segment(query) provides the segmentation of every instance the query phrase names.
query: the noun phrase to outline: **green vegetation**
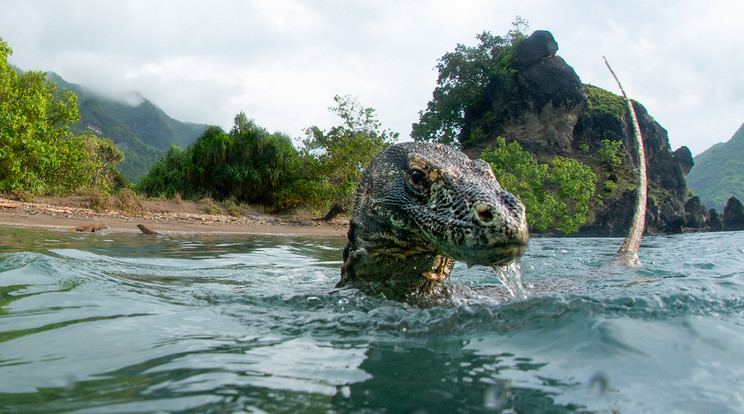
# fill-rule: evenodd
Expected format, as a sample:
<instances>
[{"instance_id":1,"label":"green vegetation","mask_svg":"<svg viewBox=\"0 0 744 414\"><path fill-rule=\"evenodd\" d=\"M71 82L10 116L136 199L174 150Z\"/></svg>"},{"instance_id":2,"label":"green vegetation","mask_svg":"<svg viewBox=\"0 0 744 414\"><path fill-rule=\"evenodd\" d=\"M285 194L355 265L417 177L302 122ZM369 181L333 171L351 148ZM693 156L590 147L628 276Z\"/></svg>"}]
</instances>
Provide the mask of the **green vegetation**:
<instances>
[{"instance_id":1,"label":"green vegetation","mask_svg":"<svg viewBox=\"0 0 744 414\"><path fill-rule=\"evenodd\" d=\"M210 197L220 200L229 200L233 203L250 203L264 206L276 211L299 207L317 210L336 205L344 209L351 206L356 184L363 169L375 155L397 138L397 134L382 129L373 109L362 107L350 97L335 96L336 106L329 109L341 118L342 124L325 131L315 126L306 129L305 149L301 152L296 150L288 136L278 133L270 133L257 125L242 112L236 116L233 129L228 134L216 126L208 128L194 144L184 149L173 147L153 165L151 170L136 187L139 192L152 197L195 199Z\"/></svg>"},{"instance_id":2,"label":"green vegetation","mask_svg":"<svg viewBox=\"0 0 744 414\"><path fill-rule=\"evenodd\" d=\"M432 100L428 103L426 111L420 112L420 121L413 124L411 136L414 140L444 143L448 145L461 144L470 139L473 133L477 134L485 129L489 118L490 108L484 108L488 84L499 84L501 90L510 91L516 86L515 72L511 65L514 46L525 38L524 32L527 28L527 21L518 16L506 37L494 36L488 31L476 36L480 42L475 48L458 44L454 52L447 53L439 59L437 66L439 73Z\"/></svg>"},{"instance_id":3,"label":"green vegetation","mask_svg":"<svg viewBox=\"0 0 744 414\"><path fill-rule=\"evenodd\" d=\"M210 197L220 200L232 198L242 201L266 204L270 205L278 202L277 197L292 179L290 175L298 158L297 152L292 145L290 138L282 134L271 134L246 118L245 114L241 113L235 119L235 126L229 134L217 127L209 127L194 144L184 149L172 147L167 154L156 162L149 173L137 184L137 190L149 196L172 198L179 194L186 199L194 199Z\"/></svg>"},{"instance_id":4,"label":"green vegetation","mask_svg":"<svg viewBox=\"0 0 744 414\"><path fill-rule=\"evenodd\" d=\"M599 159L606 164L612 168L621 165L623 152L622 151L622 141L612 141L605 138L602 142L602 147L598 151Z\"/></svg>"},{"instance_id":5,"label":"green vegetation","mask_svg":"<svg viewBox=\"0 0 744 414\"><path fill-rule=\"evenodd\" d=\"M587 111L590 117L594 118L601 117L608 117L620 121L625 116L627 109L624 99L620 96L593 85L585 84L584 89L587 96L588 104Z\"/></svg>"},{"instance_id":6,"label":"green vegetation","mask_svg":"<svg viewBox=\"0 0 744 414\"><path fill-rule=\"evenodd\" d=\"M340 117L343 122L327 131L323 131L315 126L306 129L305 149L303 153L305 161L310 164L310 179L316 183L315 188L323 188L324 197L344 210L352 206L355 189L363 171L375 155L391 144L398 138L398 134L382 128L376 117L374 109L361 107L351 96L334 96L336 106L328 109ZM310 200L319 195L311 194Z\"/></svg>"},{"instance_id":7,"label":"green vegetation","mask_svg":"<svg viewBox=\"0 0 744 414\"><path fill-rule=\"evenodd\" d=\"M727 142L717 144L695 157L693 167L687 176L688 187L700 198L702 204L709 208L715 208L721 213L730 196L735 196L740 200L744 200L744 125L742 125Z\"/></svg>"},{"instance_id":8,"label":"green vegetation","mask_svg":"<svg viewBox=\"0 0 744 414\"><path fill-rule=\"evenodd\" d=\"M211 198L207 197L202 200L203 207L203 211L208 214L215 215L217 215L221 213L221 209L217 206Z\"/></svg>"},{"instance_id":9,"label":"green vegetation","mask_svg":"<svg viewBox=\"0 0 744 414\"><path fill-rule=\"evenodd\" d=\"M113 166L125 158L111 140L98 138L91 133L73 134L69 125L79 119L76 95L66 90L58 90L56 84L50 82L42 72L26 72L20 75L8 64L7 59L12 53L11 48L0 39L0 192L21 192L35 195L66 194L88 190L108 192L125 183Z\"/></svg>"},{"instance_id":10,"label":"green vegetation","mask_svg":"<svg viewBox=\"0 0 744 414\"><path fill-rule=\"evenodd\" d=\"M594 198L597 177L588 166L576 160L556 156L548 163L539 163L533 155L524 151L516 141L506 145L505 138L499 137L495 148L490 148L483 151L481 158L490 164L502 187L516 195L525 204L529 226L544 232L552 227L566 234L578 231L578 227L585 222Z\"/></svg>"},{"instance_id":11,"label":"green vegetation","mask_svg":"<svg viewBox=\"0 0 744 414\"><path fill-rule=\"evenodd\" d=\"M612 180L608 180L604 182L603 187L604 191L606 195L611 195L614 193L618 186L617 182Z\"/></svg>"},{"instance_id":12,"label":"green vegetation","mask_svg":"<svg viewBox=\"0 0 744 414\"><path fill-rule=\"evenodd\" d=\"M154 162L166 153L172 145L184 147L191 144L203 133L207 126L200 124L184 123L171 118L159 108L135 93L126 98L117 100L100 96L81 86L66 81L54 73L49 73L47 77L61 87L77 94L80 119L71 125L71 131L79 134L90 132L110 138L125 153L125 160L116 166L126 178L133 182L137 181L148 172Z\"/></svg>"}]
</instances>

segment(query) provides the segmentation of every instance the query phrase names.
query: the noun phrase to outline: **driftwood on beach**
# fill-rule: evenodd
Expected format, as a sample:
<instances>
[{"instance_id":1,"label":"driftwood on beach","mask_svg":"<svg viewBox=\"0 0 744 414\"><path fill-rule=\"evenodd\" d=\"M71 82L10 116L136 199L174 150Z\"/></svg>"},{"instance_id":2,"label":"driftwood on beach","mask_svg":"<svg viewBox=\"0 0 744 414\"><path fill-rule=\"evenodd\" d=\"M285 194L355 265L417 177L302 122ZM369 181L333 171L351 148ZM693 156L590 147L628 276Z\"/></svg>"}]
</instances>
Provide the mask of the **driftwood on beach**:
<instances>
[{"instance_id":1,"label":"driftwood on beach","mask_svg":"<svg viewBox=\"0 0 744 414\"><path fill-rule=\"evenodd\" d=\"M160 233L156 231L149 228L142 224L138 224L137 227L143 234L150 235L156 235Z\"/></svg>"},{"instance_id":2,"label":"driftwood on beach","mask_svg":"<svg viewBox=\"0 0 744 414\"><path fill-rule=\"evenodd\" d=\"M145 211L136 214L114 210L96 211L85 206L81 199L73 197L47 198L40 202L21 202L7 199L0 196L0 225L64 229L73 231L86 225L101 224L114 231L143 231L134 229L137 223L141 223L153 231L165 232L210 233L273 234L316 235L345 237L348 227L348 219L338 218L328 221L315 221L310 218L295 215L277 216L249 212L240 217L199 213L200 207L199 203L161 201L143 201Z\"/></svg>"}]
</instances>

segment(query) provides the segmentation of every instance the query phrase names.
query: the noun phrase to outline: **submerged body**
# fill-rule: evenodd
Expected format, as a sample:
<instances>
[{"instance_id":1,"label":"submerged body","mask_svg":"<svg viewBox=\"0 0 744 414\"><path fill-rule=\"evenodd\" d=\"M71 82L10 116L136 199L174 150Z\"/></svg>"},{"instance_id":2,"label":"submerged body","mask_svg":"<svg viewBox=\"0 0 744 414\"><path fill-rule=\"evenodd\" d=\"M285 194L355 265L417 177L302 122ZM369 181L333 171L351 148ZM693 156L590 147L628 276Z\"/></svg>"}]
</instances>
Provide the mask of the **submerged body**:
<instances>
[{"instance_id":1,"label":"submerged body","mask_svg":"<svg viewBox=\"0 0 744 414\"><path fill-rule=\"evenodd\" d=\"M364 290L383 294L390 299L405 299L417 295L434 295L444 293L446 280L456 260L472 265L495 266L509 264L524 253L529 237L523 204L514 196L501 188L487 163L480 160L471 160L458 150L439 144L409 142L391 146L375 158L364 173L357 189L348 237L348 244L344 250L341 277L338 286L353 285Z\"/></svg>"}]
</instances>

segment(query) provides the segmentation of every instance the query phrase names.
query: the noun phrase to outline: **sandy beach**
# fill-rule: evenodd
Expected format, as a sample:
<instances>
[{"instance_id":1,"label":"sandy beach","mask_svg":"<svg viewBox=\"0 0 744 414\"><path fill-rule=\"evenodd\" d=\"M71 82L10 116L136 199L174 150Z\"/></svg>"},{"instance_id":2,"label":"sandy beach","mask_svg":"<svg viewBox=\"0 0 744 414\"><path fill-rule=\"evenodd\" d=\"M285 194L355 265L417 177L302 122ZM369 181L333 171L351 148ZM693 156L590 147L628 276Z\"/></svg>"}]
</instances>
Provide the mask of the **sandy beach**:
<instances>
[{"instance_id":1,"label":"sandy beach","mask_svg":"<svg viewBox=\"0 0 744 414\"><path fill-rule=\"evenodd\" d=\"M313 218L294 215L284 216L268 215L243 208L239 217L227 214L206 214L203 202L147 200L140 200L141 212L131 213L114 209L99 211L92 210L89 202L83 197L66 197L60 198L38 197L32 202L20 202L0 195L0 225L62 229L73 231L77 230L85 230L95 227L111 231L140 232L137 225L141 224L150 230L162 233L176 232L183 233L220 233L286 235L307 235L337 237L345 237L348 226L348 217L340 217L329 222L318 221Z\"/></svg>"}]
</instances>

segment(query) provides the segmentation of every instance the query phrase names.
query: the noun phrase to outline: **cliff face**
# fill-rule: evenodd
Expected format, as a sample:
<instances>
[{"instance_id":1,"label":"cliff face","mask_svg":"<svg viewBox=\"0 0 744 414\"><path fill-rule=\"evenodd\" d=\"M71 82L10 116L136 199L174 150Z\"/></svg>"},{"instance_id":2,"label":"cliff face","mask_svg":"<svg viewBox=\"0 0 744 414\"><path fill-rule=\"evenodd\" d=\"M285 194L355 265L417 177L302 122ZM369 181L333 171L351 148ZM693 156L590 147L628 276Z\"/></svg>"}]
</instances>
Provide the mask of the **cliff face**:
<instances>
[{"instance_id":1,"label":"cliff face","mask_svg":"<svg viewBox=\"0 0 744 414\"><path fill-rule=\"evenodd\" d=\"M463 143L463 150L472 157L478 157L483 149L495 145L497 137L502 136L509 142L516 141L526 150L545 160L557 155L577 159L597 168L599 184L609 179L621 184L610 194L600 194L602 199L589 222L580 231L586 235L616 236L625 234L630 226L634 208L637 158L630 120L621 97L583 83L575 72L561 57L555 55L559 46L549 31L538 31L515 46L512 62L514 73L510 82L492 82L488 88L488 102L483 105L483 113L472 116L481 116L490 110L487 139ZM674 152L670 148L667 131L651 117L641 103L633 102L643 136L649 183L649 211L647 215L647 230L653 232L680 232L684 227L704 228L709 224L698 215L694 216L684 209L689 193L684 175L692 166L692 159L689 149L683 147ZM598 162L597 152L603 145L603 140L622 141L624 154L622 166L611 168Z\"/></svg>"},{"instance_id":2,"label":"cliff face","mask_svg":"<svg viewBox=\"0 0 744 414\"><path fill-rule=\"evenodd\" d=\"M535 154L571 155L574 141L573 134L579 117L586 107L587 101L581 81L573 69L561 58L555 55L558 45L548 31L537 31L532 35L521 42L514 51L513 64L516 73L512 82L505 83L501 81L491 82L488 86L489 101L483 111L489 110L496 117L489 123L489 137L481 142L463 143L463 149L467 154L478 155L485 148L495 144L495 140L499 136L518 141L523 148Z\"/></svg>"}]
</instances>

